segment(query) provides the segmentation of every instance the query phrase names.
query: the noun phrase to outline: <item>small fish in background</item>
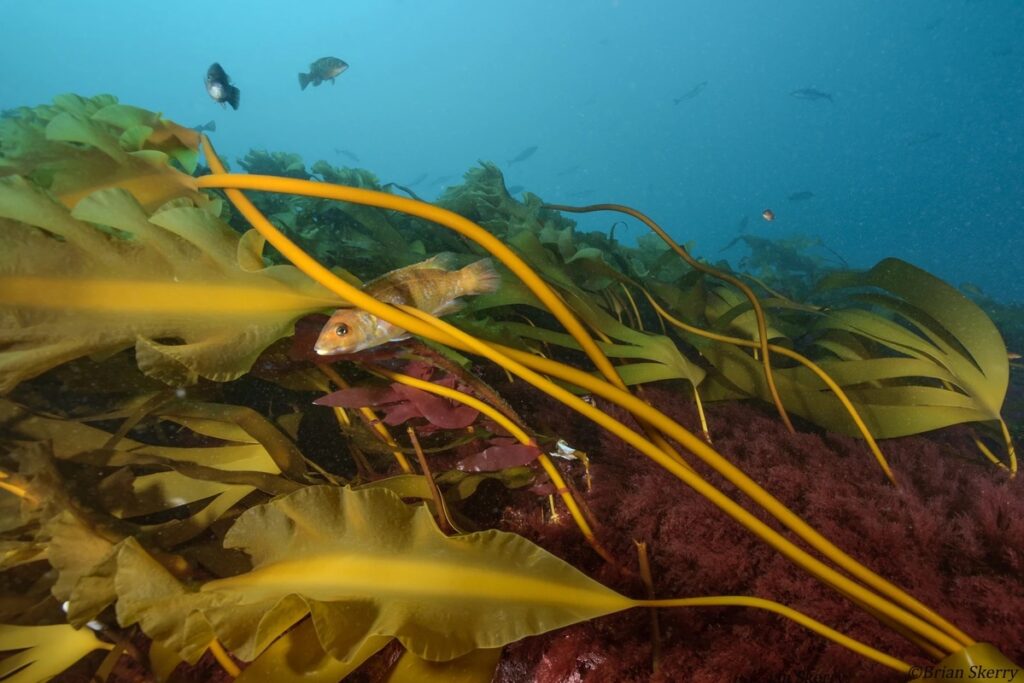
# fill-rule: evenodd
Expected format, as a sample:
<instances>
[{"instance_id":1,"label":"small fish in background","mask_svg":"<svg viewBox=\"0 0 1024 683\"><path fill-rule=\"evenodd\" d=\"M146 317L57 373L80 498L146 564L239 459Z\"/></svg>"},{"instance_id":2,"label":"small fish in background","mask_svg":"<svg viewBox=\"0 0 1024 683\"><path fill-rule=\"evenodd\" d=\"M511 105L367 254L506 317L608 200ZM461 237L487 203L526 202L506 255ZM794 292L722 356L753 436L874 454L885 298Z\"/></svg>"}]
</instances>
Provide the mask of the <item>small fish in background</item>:
<instances>
[{"instance_id":1,"label":"small fish in background","mask_svg":"<svg viewBox=\"0 0 1024 683\"><path fill-rule=\"evenodd\" d=\"M334 148L335 153L340 154L348 158L356 163L361 163L360 159L357 155L350 151L346 149Z\"/></svg>"},{"instance_id":2,"label":"small fish in background","mask_svg":"<svg viewBox=\"0 0 1024 683\"><path fill-rule=\"evenodd\" d=\"M440 254L425 261L392 271L364 285L362 291L384 302L395 305L409 305L436 316L446 316L463 308L462 297L496 292L502 280L490 259L483 259L458 270L451 270L452 254ZM324 326L314 346L315 353L322 355L356 353L388 342L403 340L410 336L406 331L388 323L365 311L353 307L336 310Z\"/></svg>"},{"instance_id":3,"label":"small fish in background","mask_svg":"<svg viewBox=\"0 0 1024 683\"><path fill-rule=\"evenodd\" d=\"M749 217L745 215L740 219L737 225L737 229L736 230L737 234L743 234L747 232L749 221Z\"/></svg>"},{"instance_id":4,"label":"small fish in background","mask_svg":"<svg viewBox=\"0 0 1024 683\"><path fill-rule=\"evenodd\" d=\"M216 132L216 124L215 120L211 120L207 122L207 123L195 126L191 129L199 133L208 132Z\"/></svg>"},{"instance_id":5,"label":"small fish in background","mask_svg":"<svg viewBox=\"0 0 1024 683\"><path fill-rule=\"evenodd\" d=\"M518 194L524 190L524 186L518 185L513 185L507 188L509 195L514 195Z\"/></svg>"},{"instance_id":6,"label":"small fish in background","mask_svg":"<svg viewBox=\"0 0 1024 683\"><path fill-rule=\"evenodd\" d=\"M237 110L239 105L240 91L236 86L232 85L229 77L219 63L213 63L208 69L205 81L206 89L211 98L222 105L230 104L233 110Z\"/></svg>"},{"instance_id":7,"label":"small fish in background","mask_svg":"<svg viewBox=\"0 0 1024 683\"><path fill-rule=\"evenodd\" d=\"M930 132L911 137L907 142L908 146L913 147L920 146L939 139L943 137L942 132Z\"/></svg>"},{"instance_id":8,"label":"small fish in background","mask_svg":"<svg viewBox=\"0 0 1024 683\"><path fill-rule=\"evenodd\" d=\"M330 80L333 85L337 76L344 72L349 65L341 59L334 57L323 57L315 61L310 65L309 73L299 73L298 78L301 90L305 90L307 86L311 84L315 87L320 85L325 81Z\"/></svg>"},{"instance_id":9,"label":"small fish in background","mask_svg":"<svg viewBox=\"0 0 1024 683\"><path fill-rule=\"evenodd\" d=\"M807 201L811 199L815 196L813 192L807 191L800 191L788 195L788 200L792 202L798 202Z\"/></svg>"},{"instance_id":10,"label":"small fish in background","mask_svg":"<svg viewBox=\"0 0 1024 683\"><path fill-rule=\"evenodd\" d=\"M684 101L690 100L701 94L708 84L708 81L704 81L695 85L685 93L679 97L673 99L674 104L677 105Z\"/></svg>"},{"instance_id":11,"label":"small fish in background","mask_svg":"<svg viewBox=\"0 0 1024 683\"><path fill-rule=\"evenodd\" d=\"M832 103L833 101L833 96L829 93L812 88L802 88L791 92L790 95L799 99L814 101L826 100Z\"/></svg>"},{"instance_id":12,"label":"small fish in background","mask_svg":"<svg viewBox=\"0 0 1024 683\"><path fill-rule=\"evenodd\" d=\"M521 162L533 156L538 151L539 147L537 146L530 146L523 150L513 158L508 161L508 165Z\"/></svg>"},{"instance_id":13,"label":"small fish in background","mask_svg":"<svg viewBox=\"0 0 1024 683\"><path fill-rule=\"evenodd\" d=\"M770 222L775 220L775 214L773 210L767 207L762 213L762 218L766 221Z\"/></svg>"},{"instance_id":14,"label":"small fish in background","mask_svg":"<svg viewBox=\"0 0 1024 683\"><path fill-rule=\"evenodd\" d=\"M418 176L412 181L404 184L408 187L414 187L420 184L425 180L426 180L429 174L427 173L423 173Z\"/></svg>"}]
</instances>

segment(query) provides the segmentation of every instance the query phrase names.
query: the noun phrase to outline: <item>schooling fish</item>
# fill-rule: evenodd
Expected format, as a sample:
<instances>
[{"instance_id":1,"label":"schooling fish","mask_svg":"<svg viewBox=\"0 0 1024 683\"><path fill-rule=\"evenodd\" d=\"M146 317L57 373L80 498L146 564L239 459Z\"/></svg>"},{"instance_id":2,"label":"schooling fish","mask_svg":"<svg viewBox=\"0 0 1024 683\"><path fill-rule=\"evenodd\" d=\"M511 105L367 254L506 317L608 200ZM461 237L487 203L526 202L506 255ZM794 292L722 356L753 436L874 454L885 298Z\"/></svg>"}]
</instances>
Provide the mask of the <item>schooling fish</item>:
<instances>
[{"instance_id":1,"label":"schooling fish","mask_svg":"<svg viewBox=\"0 0 1024 683\"><path fill-rule=\"evenodd\" d=\"M684 101L692 99L698 96L708 85L708 80L695 85L689 90L678 98L674 98L673 102L677 105Z\"/></svg>"},{"instance_id":2,"label":"schooling fish","mask_svg":"<svg viewBox=\"0 0 1024 683\"><path fill-rule=\"evenodd\" d=\"M829 93L824 92L813 88L802 88L791 92L790 95L798 98L812 101L819 100L826 100L833 103L833 96Z\"/></svg>"},{"instance_id":3,"label":"schooling fish","mask_svg":"<svg viewBox=\"0 0 1024 683\"><path fill-rule=\"evenodd\" d=\"M231 83L229 77L222 67L217 63L213 63L208 69L205 81L206 89L211 98L223 106L225 103L230 104L233 109L237 111L239 104L240 90Z\"/></svg>"},{"instance_id":4,"label":"schooling fish","mask_svg":"<svg viewBox=\"0 0 1024 683\"><path fill-rule=\"evenodd\" d=\"M356 163L361 163L359 157L354 153L346 149L335 148L334 151L337 153L345 156Z\"/></svg>"},{"instance_id":5,"label":"schooling fish","mask_svg":"<svg viewBox=\"0 0 1024 683\"><path fill-rule=\"evenodd\" d=\"M392 271L364 285L362 290L377 299L390 304L410 305L436 316L444 316L458 311L463 305L460 297L490 293L498 290L501 280L490 259L483 259L458 270L450 270L451 254L440 254L428 260ZM324 326L314 346L317 355L327 355L354 353L389 342L409 338L407 332L361 309L345 308L336 311Z\"/></svg>"},{"instance_id":6,"label":"schooling fish","mask_svg":"<svg viewBox=\"0 0 1024 683\"><path fill-rule=\"evenodd\" d=\"M298 78L301 89L305 90L308 85L319 86L326 80L330 80L333 85L337 76L344 72L349 65L341 59L334 57L323 57L313 62L310 66L309 73L299 73Z\"/></svg>"},{"instance_id":7,"label":"schooling fish","mask_svg":"<svg viewBox=\"0 0 1024 683\"><path fill-rule=\"evenodd\" d=\"M539 148L538 146L530 146L522 151L508 162L509 165L520 162L524 161L532 156Z\"/></svg>"}]
</instances>

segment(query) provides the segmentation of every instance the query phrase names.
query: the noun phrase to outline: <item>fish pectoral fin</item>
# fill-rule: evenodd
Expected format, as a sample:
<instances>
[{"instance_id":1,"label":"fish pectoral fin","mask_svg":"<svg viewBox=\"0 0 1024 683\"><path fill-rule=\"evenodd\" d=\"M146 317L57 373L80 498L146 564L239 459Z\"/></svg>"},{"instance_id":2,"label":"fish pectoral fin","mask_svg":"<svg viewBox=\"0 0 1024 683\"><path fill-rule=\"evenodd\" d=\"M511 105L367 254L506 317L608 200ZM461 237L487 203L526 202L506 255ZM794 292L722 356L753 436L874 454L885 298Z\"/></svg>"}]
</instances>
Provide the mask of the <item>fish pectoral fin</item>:
<instances>
[{"instance_id":1,"label":"fish pectoral fin","mask_svg":"<svg viewBox=\"0 0 1024 683\"><path fill-rule=\"evenodd\" d=\"M434 312L433 315L437 317L441 317L453 314L462 310L466 304L462 299L453 299L452 301L448 302Z\"/></svg>"}]
</instances>

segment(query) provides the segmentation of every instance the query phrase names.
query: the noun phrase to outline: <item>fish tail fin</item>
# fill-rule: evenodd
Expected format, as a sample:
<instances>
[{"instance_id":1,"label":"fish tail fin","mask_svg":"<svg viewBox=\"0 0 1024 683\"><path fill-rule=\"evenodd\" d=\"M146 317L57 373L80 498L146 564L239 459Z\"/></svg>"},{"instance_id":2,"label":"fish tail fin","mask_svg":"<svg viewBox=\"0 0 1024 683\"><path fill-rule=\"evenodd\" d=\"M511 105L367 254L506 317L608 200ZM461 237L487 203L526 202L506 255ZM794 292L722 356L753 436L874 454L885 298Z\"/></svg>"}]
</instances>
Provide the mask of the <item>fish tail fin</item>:
<instances>
[{"instance_id":1,"label":"fish tail fin","mask_svg":"<svg viewBox=\"0 0 1024 683\"><path fill-rule=\"evenodd\" d=\"M206 124L202 128L206 131L212 132L216 132L216 124L215 120L211 120Z\"/></svg>"},{"instance_id":2,"label":"fish tail fin","mask_svg":"<svg viewBox=\"0 0 1024 683\"><path fill-rule=\"evenodd\" d=\"M312 74L298 73L298 78L301 90L305 90L312 78Z\"/></svg>"},{"instance_id":3,"label":"fish tail fin","mask_svg":"<svg viewBox=\"0 0 1024 683\"><path fill-rule=\"evenodd\" d=\"M496 269L491 259L485 258L463 268L459 271L463 292L468 295L488 294L497 291L501 284L501 275Z\"/></svg>"},{"instance_id":4,"label":"fish tail fin","mask_svg":"<svg viewBox=\"0 0 1024 683\"><path fill-rule=\"evenodd\" d=\"M226 100L234 110L238 109L240 97L240 89L231 85L227 85L227 96Z\"/></svg>"}]
</instances>

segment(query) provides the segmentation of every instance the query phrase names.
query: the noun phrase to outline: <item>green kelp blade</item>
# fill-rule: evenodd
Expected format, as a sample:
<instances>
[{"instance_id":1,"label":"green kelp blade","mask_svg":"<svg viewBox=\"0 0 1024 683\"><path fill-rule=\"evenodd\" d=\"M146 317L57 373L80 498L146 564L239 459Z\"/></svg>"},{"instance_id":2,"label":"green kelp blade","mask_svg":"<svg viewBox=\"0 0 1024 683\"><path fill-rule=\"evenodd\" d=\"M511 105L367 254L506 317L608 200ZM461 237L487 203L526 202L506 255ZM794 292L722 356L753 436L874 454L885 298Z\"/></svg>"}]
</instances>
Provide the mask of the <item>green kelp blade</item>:
<instances>
[{"instance_id":1,"label":"green kelp blade","mask_svg":"<svg viewBox=\"0 0 1024 683\"><path fill-rule=\"evenodd\" d=\"M355 490L314 485L244 512L226 536L225 545L248 552L255 568L249 573L206 583L193 592L180 584L130 538L120 549L116 581L118 619L125 626L139 622L146 634L194 662L214 636L243 660L254 660L285 630L310 613L322 648L336 659L349 660L370 637L395 636L416 656L433 661L447 661L479 649L497 648L519 639L628 608L634 602L583 575L578 570L517 535L493 530L454 537L443 536L425 506L407 507L395 493L381 489Z\"/></svg>"},{"instance_id":2,"label":"green kelp blade","mask_svg":"<svg viewBox=\"0 0 1024 683\"><path fill-rule=\"evenodd\" d=\"M425 660L408 651L402 655L389 674L386 683L492 683L502 652L502 648L493 648L473 651L450 661L436 662Z\"/></svg>"},{"instance_id":3,"label":"green kelp blade","mask_svg":"<svg viewBox=\"0 0 1024 683\"><path fill-rule=\"evenodd\" d=\"M94 650L102 648L109 649L109 645L99 640L90 629L76 629L66 624L39 626L21 626L0 624L0 651L23 650L0 661L0 680L4 683L35 683L49 680L67 669L80 659Z\"/></svg>"},{"instance_id":4,"label":"green kelp blade","mask_svg":"<svg viewBox=\"0 0 1024 683\"><path fill-rule=\"evenodd\" d=\"M866 297L869 303L886 307L912 324L935 351L942 355L938 360L963 382L963 386L997 417L1005 396L1009 380L1009 364L1006 346L996 326L980 308L959 291L929 273L899 259L890 258L884 260L865 273L836 275L823 281L821 288L852 287L874 287L895 295L895 299L888 301L880 297Z\"/></svg>"},{"instance_id":5,"label":"green kelp blade","mask_svg":"<svg viewBox=\"0 0 1024 683\"><path fill-rule=\"evenodd\" d=\"M261 654L235 679L236 683L263 683L270 680L276 683L337 683L354 671L391 641L391 637L372 637L365 640L360 648L347 660L338 660L326 653L320 645L312 619L306 619L280 637Z\"/></svg>"},{"instance_id":6,"label":"green kelp blade","mask_svg":"<svg viewBox=\"0 0 1024 683\"><path fill-rule=\"evenodd\" d=\"M292 333L294 321L308 313L333 309L341 303L335 296L288 265L249 271L238 265L239 236L204 210L179 204L149 216L132 196L122 190L105 190L80 201L72 215L21 178L0 178L0 392L69 360L84 356L106 355L134 345L138 366L149 376L172 385L190 384L201 377L224 382L246 373L259 354L273 342ZM67 237L65 242L53 239L45 233Z\"/></svg>"}]
</instances>

